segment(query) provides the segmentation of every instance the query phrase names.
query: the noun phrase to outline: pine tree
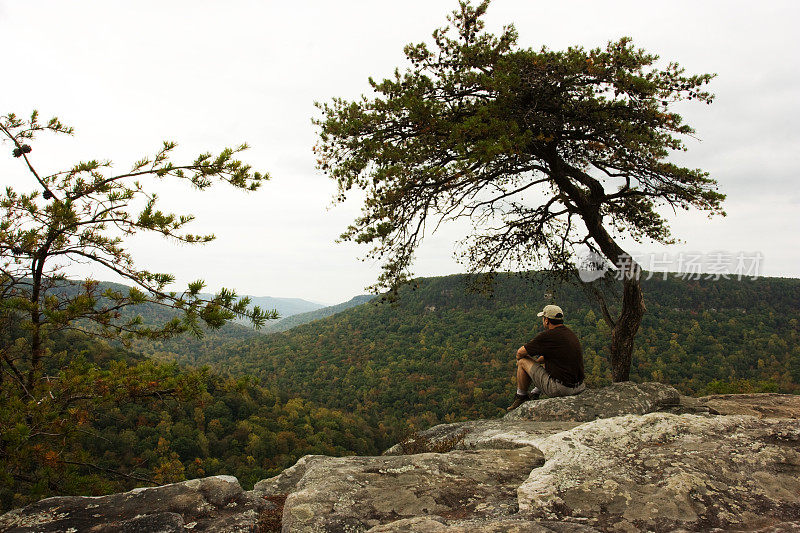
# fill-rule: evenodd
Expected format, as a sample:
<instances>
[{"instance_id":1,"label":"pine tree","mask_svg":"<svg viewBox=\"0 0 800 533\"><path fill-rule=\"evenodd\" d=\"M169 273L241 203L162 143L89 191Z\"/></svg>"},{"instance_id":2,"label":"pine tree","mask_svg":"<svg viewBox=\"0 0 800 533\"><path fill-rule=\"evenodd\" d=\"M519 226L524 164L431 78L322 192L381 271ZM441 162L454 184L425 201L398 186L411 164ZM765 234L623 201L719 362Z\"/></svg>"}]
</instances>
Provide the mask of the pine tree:
<instances>
[{"instance_id":1,"label":"pine tree","mask_svg":"<svg viewBox=\"0 0 800 533\"><path fill-rule=\"evenodd\" d=\"M362 214L343 234L342 239L373 245L367 256L382 261L383 272L374 288L394 290L408 279L414 254L427 231L449 221L467 219L476 230L464 244L461 258L473 273L490 273L507 269L546 268L567 278L575 271L576 257L586 248L619 272L623 296L612 306L602 291L591 289L611 330L611 363L615 381L628 379L634 340L646 308L639 280L641 266L619 245L622 235L662 243L674 243L666 220L658 213L659 206L724 214L715 181L701 170L681 167L669 161L670 153L686 149L681 139L695 132L673 108L683 100L711 103L714 96L703 89L714 74L686 75L676 62L657 68L657 56L636 48L628 37L590 51L576 46L563 51L520 49L514 26L506 26L498 36L483 30L488 0L475 7L464 1L449 19L451 25L433 32L434 48L424 43L405 46L409 67L382 81L368 80L375 96L350 101L339 99L319 105L323 115L317 122L321 133L316 149L319 169L338 183L338 201L344 201L353 190L365 192Z\"/></svg>"}]
</instances>

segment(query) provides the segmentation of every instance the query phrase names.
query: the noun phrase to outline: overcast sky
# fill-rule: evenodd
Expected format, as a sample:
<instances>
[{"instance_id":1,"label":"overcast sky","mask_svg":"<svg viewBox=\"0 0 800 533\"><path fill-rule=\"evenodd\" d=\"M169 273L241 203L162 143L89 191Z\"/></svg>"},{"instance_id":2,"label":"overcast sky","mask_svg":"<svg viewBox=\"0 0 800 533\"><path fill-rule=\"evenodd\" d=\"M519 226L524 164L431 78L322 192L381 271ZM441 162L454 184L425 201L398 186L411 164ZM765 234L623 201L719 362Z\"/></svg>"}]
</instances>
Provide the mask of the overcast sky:
<instances>
[{"instance_id":1,"label":"overcast sky","mask_svg":"<svg viewBox=\"0 0 800 533\"><path fill-rule=\"evenodd\" d=\"M131 246L139 265L175 274L181 283L203 277L213 290L225 285L256 296L298 297L332 305L350 298L375 281L379 266L359 260L366 249L333 242L360 210L357 201L331 208L333 184L315 171L312 149L316 139L314 102L338 96L352 99L367 91L367 77L383 77L404 64L403 45L426 40L457 5L456 0L356 1L136 1L0 1L0 33L3 37L0 113L27 114L36 107L45 117L56 115L77 129L74 138L49 139L35 145L32 160L44 171L56 171L81 159L111 159L121 171L168 139L177 141L185 158L247 141L252 147L243 158L274 177L255 193L240 193L220 187L198 194L181 185L161 188L165 206L197 216L192 232L215 232L217 241L201 247L179 246L153 238L137 239ZM711 220L692 214L672 218L674 233L685 241L673 247L635 246L635 252L711 254L718 251L764 254L758 269L765 275L800 277L800 192L798 174L800 139L800 39L795 26L800 17L800 4L794 1L647 2L494 0L486 20L490 31L514 22L521 47L562 49L572 45L595 47L629 34L637 45L683 65L689 73L716 72L714 104L681 107L687 121L696 127L700 141L688 139L689 151L676 161L709 171L727 195L727 217ZM449 228L430 238L417 256L416 275L443 275L464 270L451 258L455 243L463 236L458 228ZM30 180L6 143L0 160L0 185L22 188Z\"/></svg>"}]
</instances>

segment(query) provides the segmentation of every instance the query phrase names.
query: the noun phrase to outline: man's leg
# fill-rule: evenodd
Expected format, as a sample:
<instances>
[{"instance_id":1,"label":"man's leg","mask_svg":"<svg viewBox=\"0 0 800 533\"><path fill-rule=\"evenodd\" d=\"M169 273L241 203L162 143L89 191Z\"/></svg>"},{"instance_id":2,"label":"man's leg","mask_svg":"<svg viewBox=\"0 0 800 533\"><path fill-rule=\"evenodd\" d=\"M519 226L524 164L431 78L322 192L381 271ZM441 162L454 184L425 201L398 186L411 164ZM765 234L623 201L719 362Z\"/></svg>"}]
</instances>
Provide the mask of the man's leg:
<instances>
[{"instance_id":1,"label":"man's leg","mask_svg":"<svg viewBox=\"0 0 800 533\"><path fill-rule=\"evenodd\" d=\"M529 375L532 383L549 397L559 397L575 395L581 393L585 388L583 382L580 386L572 388L567 387L557 382L551 378L542 365L531 360L520 364Z\"/></svg>"},{"instance_id":2,"label":"man's leg","mask_svg":"<svg viewBox=\"0 0 800 533\"><path fill-rule=\"evenodd\" d=\"M552 396L552 385L553 383L549 375L541 364L529 358L523 358L518 361L518 369L521 369L528 377L530 382L537 388L533 389L537 392L542 392L549 396Z\"/></svg>"},{"instance_id":3,"label":"man's leg","mask_svg":"<svg viewBox=\"0 0 800 533\"><path fill-rule=\"evenodd\" d=\"M528 391L532 382L531 376L529 374L525 369L523 361L527 361L528 363L535 364L532 360L526 357L517 360L517 373L516 377L517 381L517 389L514 402L507 408L508 411L512 411L529 399L538 399L538 390L534 397L529 396Z\"/></svg>"},{"instance_id":4,"label":"man's leg","mask_svg":"<svg viewBox=\"0 0 800 533\"><path fill-rule=\"evenodd\" d=\"M519 364L521 360L519 360L517 366L517 394L526 394L531 384L531 379L530 377L523 367Z\"/></svg>"},{"instance_id":5,"label":"man's leg","mask_svg":"<svg viewBox=\"0 0 800 533\"><path fill-rule=\"evenodd\" d=\"M517 372L517 395L528 395L528 399L533 400L539 399L542 390L537 386L535 386L530 390L530 385L532 384L532 380L527 371L518 363Z\"/></svg>"}]
</instances>

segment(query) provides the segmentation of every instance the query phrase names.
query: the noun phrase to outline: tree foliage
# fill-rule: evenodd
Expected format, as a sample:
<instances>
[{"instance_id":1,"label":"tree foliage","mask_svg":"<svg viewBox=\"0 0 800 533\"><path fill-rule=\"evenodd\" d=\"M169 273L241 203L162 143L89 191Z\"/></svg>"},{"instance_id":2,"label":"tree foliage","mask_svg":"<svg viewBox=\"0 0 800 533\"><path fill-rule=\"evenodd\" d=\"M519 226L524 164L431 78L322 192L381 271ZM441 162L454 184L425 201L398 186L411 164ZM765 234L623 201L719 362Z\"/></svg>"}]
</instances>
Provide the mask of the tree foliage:
<instances>
[{"instance_id":1,"label":"tree foliage","mask_svg":"<svg viewBox=\"0 0 800 533\"><path fill-rule=\"evenodd\" d=\"M134 487L175 482L210 475L235 475L246 488L258 480L276 475L306 454L345 455L355 453L363 455L376 454L387 440L359 417L301 399L282 399L274 389L261 386L249 377L225 378L207 369L188 370L173 363L160 363L75 332L65 332L52 336L54 356L47 360L48 372L55 377L44 390L42 402L30 400L5 387L0 390L0 512L53 495L99 495L128 490ZM62 411L61 399L69 395L74 400Z\"/></svg>"},{"instance_id":2,"label":"tree foliage","mask_svg":"<svg viewBox=\"0 0 800 533\"><path fill-rule=\"evenodd\" d=\"M353 190L366 191L362 213L341 237L373 246L367 255L382 262L383 272L374 288L396 290L408 277L414 254L428 230L448 221L468 219L474 229L459 255L473 273L546 268L564 272L573 271L577 254L587 249L624 271L626 281L618 315L613 317L601 291L595 291L612 332L612 359L616 379L626 379L634 337L645 309L638 284L639 267L618 243L621 236L667 244L675 241L659 208L694 209L724 215L716 182L700 169L685 168L668 161L673 152L686 149L682 140L695 132L674 109L674 104L688 99L711 104L714 96L703 89L713 74L687 75L676 62L659 69L657 56L635 47L628 37L589 51L577 46L563 51L520 49L514 26L506 26L498 36L484 31L483 17L489 4L486 0L476 7L464 1L449 19L450 25L433 32L433 46L424 43L405 46L408 68L383 81L368 80L375 95L354 101L339 99L319 105L324 116L317 120L321 136L316 148L319 168L338 183L338 201L344 201Z\"/></svg>"},{"instance_id":3,"label":"tree foliage","mask_svg":"<svg viewBox=\"0 0 800 533\"><path fill-rule=\"evenodd\" d=\"M278 313L249 307L249 298L239 298L233 290L223 289L213 297L202 297L203 280L192 282L180 293L169 288L175 277L166 273L152 272L136 264L127 246L128 238L141 233L153 233L184 244L209 243L215 236L189 233L185 228L193 216L162 211L152 180L180 180L201 191L220 181L241 190L254 191L269 177L236 159L247 145L223 149L217 156L205 152L189 163L174 163L171 158L176 143L167 142L151 157L141 158L127 172L114 172L110 161L81 161L68 169L45 174L35 162L35 141L41 133L69 135L74 131L55 118L43 123L35 111L25 120L13 114L0 116L0 138L36 185L23 193L8 185L0 195L0 409L0 461L13 486L25 483L33 491L54 492L64 485L57 479L65 465L87 465L77 439L94 414L111 406L157 397L180 396L192 388L179 377L167 376L157 367L120 365L107 369L83 361L73 346L55 350L55 340L70 332L122 341L168 338L188 331L201 336L204 328L218 328L234 317L248 317L257 328ZM67 278L71 266L86 262L124 280L129 286L101 285L93 279L78 281ZM146 305L180 311L162 323L145 322L140 314L128 312Z\"/></svg>"},{"instance_id":4,"label":"tree foliage","mask_svg":"<svg viewBox=\"0 0 800 533\"><path fill-rule=\"evenodd\" d=\"M192 282L181 294L167 289L174 279L171 274L152 272L138 267L126 247L126 239L141 232L155 233L176 241L189 244L210 242L215 236L187 233L184 227L194 219L191 215L163 212L159 207L158 198L146 184L146 179L177 179L203 191L219 180L248 191L256 190L267 177L234 157L248 146L226 149L215 156L207 152L186 165L170 161L176 143L166 141L154 156L139 159L128 172L112 173L111 162L94 160L79 162L69 169L45 175L39 173L33 163L31 144L40 133L72 134L56 117L43 124L35 111L26 121L12 114L0 117L0 130L4 140L14 146L14 156L20 158L40 187L23 194L8 186L0 198L3 220L0 224L0 288L2 292L2 315L7 320L19 319L27 333L26 344L22 352L2 348L6 369L14 380L19 377L19 367L26 367L29 373L24 385L27 390L36 386L46 337L56 331L75 329L106 337L158 337L171 336L188 330L201 335L201 324L215 328L236 316L248 316L257 327L276 315L258 309L248 310L249 298L240 298L231 290L223 289L211 300L200 297L203 281ZM124 292L108 289L100 293L97 282L90 280L80 283L67 280L65 273L70 265L81 262L96 265L122 278L133 286ZM139 316L122 317L122 308L149 303L183 310L182 316L157 327L143 324Z\"/></svg>"}]
</instances>

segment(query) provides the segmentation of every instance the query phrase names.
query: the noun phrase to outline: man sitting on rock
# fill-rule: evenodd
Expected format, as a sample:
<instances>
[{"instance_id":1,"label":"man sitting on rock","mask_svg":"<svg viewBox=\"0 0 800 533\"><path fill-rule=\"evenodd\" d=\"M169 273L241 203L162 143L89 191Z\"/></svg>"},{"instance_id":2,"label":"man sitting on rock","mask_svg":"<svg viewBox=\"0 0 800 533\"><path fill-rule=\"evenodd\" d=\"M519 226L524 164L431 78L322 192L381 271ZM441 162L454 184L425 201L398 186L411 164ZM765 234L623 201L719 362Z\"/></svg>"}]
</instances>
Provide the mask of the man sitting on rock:
<instances>
[{"instance_id":1,"label":"man sitting on rock","mask_svg":"<svg viewBox=\"0 0 800 533\"><path fill-rule=\"evenodd\" d=\"M575 333L563 324L564 315L562 309L555 305L547 305L537 316L542 317L542 323L545 330L519 349L516 354L517 362L517 390L515 400L506 410L512 411L528 400L536 400L542 392L549 397L576 395L585 390L584 379L584 364L581 345ZM528 389L532 383L535 387L529 393Z\"/></svg>"}]
</instances>

